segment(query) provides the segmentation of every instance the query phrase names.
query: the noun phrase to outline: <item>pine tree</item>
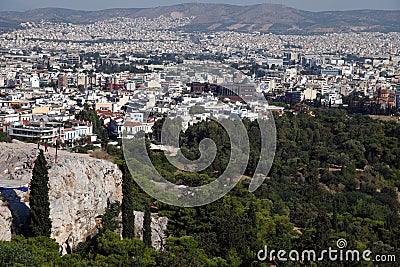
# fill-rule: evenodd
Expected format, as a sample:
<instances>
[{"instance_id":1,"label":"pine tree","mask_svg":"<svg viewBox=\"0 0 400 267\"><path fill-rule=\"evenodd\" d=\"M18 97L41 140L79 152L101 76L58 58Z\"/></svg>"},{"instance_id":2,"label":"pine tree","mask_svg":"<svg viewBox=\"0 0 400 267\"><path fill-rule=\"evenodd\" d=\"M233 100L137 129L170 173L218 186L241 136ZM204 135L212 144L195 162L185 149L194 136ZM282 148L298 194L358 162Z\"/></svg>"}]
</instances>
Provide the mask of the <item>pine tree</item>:
<instances>
[{"instance_id":1,"label":"pine tree","mask_svg":"<svg viewBox=\"0 0 400 267\"><path fill-rule=\"evenodd\" d=\"M134 186L132 177L130 176L129 171L125 163L122 167L123 176L122 177L122 191L123 195L122 204L122 221L123 227L122 234L123 238L131 238L131 239L135 237L134 226L135 228L135 219L133 203L134 199L133 192L133 186Z\"/></svg>"},{"instance_id":2,"label":"pine tree","mask_svg":"<svg viewBox=\"0 0 400 267\"><path fill-rule=\"evenodd\" d=\"M44 150L40 150L39 156L37 157L33 171L32 178L30 186L30 195L29 199L30 207L29 228L29 232L31 236L43 236L50 237L51 233L50 205L49 200L49 192L48 181L49 183L47 164L43 151Z\"/></svg>"},{"instance_id":3,"label":"pine tree","mask_svg":"<svg viewBox=\"0 0 400 267\"><path fill-rule=\"evenodd\" d=\"M101 132L101 137L100 135L101 141L101 146L104 151L108 150L107 149L108 143L108 133L107 129L103 128Z\"/></svg>"},{"instance_id":4,"label":"pine tree","mask_svg":"<svg viewBox=\"0 0 400 267\"><path fill-rule=\"evenodd\" d=\"M108 205L103 216L102 217L102 228L100 232L100 233L104 233L108 230L113 232L117 230L120 226L119 214L121 213L121 206L120 202L117 201L112 203L108 203Z\"/></svg>"},{"instance_id":5,"label":"pine tree","mask_svg":"<svg viewBox=\"0 0 400 267\"><path fill-rule=\"evenodd\" d=\"M337 209L337 202L336 204L337 200L335 198L333 201L333 209L332 224L332 228L336 231L338 231L338 226Z\"/></svg>"},{"instance_id":6,"label":"pine tree","mask_svg":"<svg viewBox=\"0 0 400 267\"><path fill-rule=\"evenodd\" d=\"M152 237L151 228L151 219L150 204L147 204L145 208L144 214L143 225L143 241L147 247L151 247L152 246L152 242L151 235Z\"/></svg>"}]
</instances>

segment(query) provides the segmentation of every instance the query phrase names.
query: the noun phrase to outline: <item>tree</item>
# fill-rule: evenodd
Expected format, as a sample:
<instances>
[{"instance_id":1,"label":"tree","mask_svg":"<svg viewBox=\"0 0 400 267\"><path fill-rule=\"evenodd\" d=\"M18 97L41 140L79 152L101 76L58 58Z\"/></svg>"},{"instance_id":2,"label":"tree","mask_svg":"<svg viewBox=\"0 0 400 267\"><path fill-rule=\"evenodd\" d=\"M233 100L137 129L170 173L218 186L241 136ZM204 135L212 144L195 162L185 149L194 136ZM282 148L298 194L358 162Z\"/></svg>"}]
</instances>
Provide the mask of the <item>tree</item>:
<instances>
[{"instance_id":1,"label":"tree","mask_svg":"<svg viewBox=\"0 0 400 267\"><path fill-rule=\"evenodd\" d=\"M101 145L103 150L105 151L107 150L108 142L108 133L106 129L104 127L101 131L101 136L100 134L101 141Z\"/></svg>"},{"instance_id":2,"label":"tree","mask_svg":"<svg viewBox=\"0 0 400 267\"><path fill-rule=\"evenodd\" d=\"M145 208L144 214L143 225L143 241L146 245L147 247L151 247L152 245L152 241L151 234L152 236L151 229L151 216L150 207L150 203L148 203Z\"/></svg>"},{"instance_id":3,"label":"tree","mask_svg":"<svg viewBox=\"0 0 400 267\"><path fill-rule=\"evenodd\" d=\"M157 260L157 266L163 267L170 266L189 266L187 267L196 266L214 266L208 263L210 260L207 256L202 248L200 248L198 242L191 236L184 236L179 238L171 237L167 239L166 247L166 251L160 254ZM216 266L227 266L226 261L220 259L220 265Z\"/></svg>"},{"instance_id":4,"label":"tree","mask_svg":"<svg viewBox=\"0 0 400 267\"><path fill-rule=\"evenodd\" d=\"M30 188L30 199L29 197L30 207L29 230L30 235L34 237L39 236L43 236L50 237L51 231L50 207L49 198L49 194L48 181L49 183L47 164L43 151L44 150L40 150L39 156L37 157L33 171L31 183Z\"/></svg>"},{"instance_id":5,"label":"tree","mask_svg":"<svg viewBox=\"0 0 400 267\"><path fill-rule=\"evenodd\" d=\"M207 112L204 107L200 106L194 106L190 108L189 113L189 114L193 115L198 114L202 114Z\"/></svg>"},{"instance_id":6,"label":"tree","mask_svg":"<svg viewBox=\"0 0 400 267\"><path fill-rule=\"evenodd\" d=\"M104 136L108 138L107 132L104 128L103 126L103 122L98 116L95 110L87 103L85 103L84 108L77 116L77 120L78 119L82 121L88 121L92 123L93 129L93 133L94 133L103 140Z\"/></svg>"},{"instance_id":7,"label":"tree","mask_svg":"<svg viewBox=\"0 0 400 267\"><path fill-rule=\"evenodd\" d=\"M37 237L32 237L26 238L21 236L17 236L13 238L12 243L17 243L15 244L21 245L39 260L41 264L40 266L54 266L53 262L57 261L59 258L59 244L53 239L46 237L41 236ZM59 265L54 265L57 266Z\"/></svg>"},{"instance_id":8,"label":"tree","mask_svg":"<svg viewBox=\"0 0 400 267\"><path fill-rule=\"evenodd\" d=\"M135 221L134 208L133 204L134 200L133 190L134 184L133 180L129 173L129 171L127 167L125 163L122 167L123 176L122 177L122 191L123 195L122 204L122 221L123 227L122 234L123 238L134 238L135 236L134 230L135 226Z\"/></svg>"},{"instance_id":9,"label":"tree","mask_svg":"<svg viewBox=\"0 0 400 267\"><path fill-rule=\"evenodd\" d=\"M41 266L41 265L35 254L28 250L23 244L19 244L14 242L6 242L0 241L0 266L26 266L37 267Z\"/></svg>"},{"instance_id":10,"label":"tree","mask_svg":"<svg viewBox=\"0 0 400 267\"><path fill-rule=\"evenodd\" d=\"M47 63L47 70L50 71L52 70L51 63L50 65L50 60L48 60Z\"/></svg>"},{"instance_id":11,"label":"tree","mask_svg":"<svg viewBox=\"0 0 400 267\"><path fill-rule=\"evenodd\" d=\"M319 210L317 217L316 217L314 225L315 229L315 240L314 244L316 247L316 249L320 249L321 250L328 246L330 233L331 225L328 214L323 210Z\"/></svg>"},{"instance_id":12,"label":"tree","mask_svg":"<svg viewBox=\"0 0 400 267\"><path fill-rule=\"evenodd\" d=\"M4 142L9 143L11 142L11 139L6 133L0 132L0 142Z\"/></svg>"},{"instance_id":13,"label":"tree","mask_svg":"<svg viewBox=\"0 0 400 267\"><path fill-rule=\"evenodd\" d=\"M102 226L101 233L103 233L108 230L115 232L120 226L120 222L118 218L121 211L121 206L120 202L116 201L116 202L108 204L108 206L105 211L104 215L102 217Z\"/></svg>"}]
</instances>

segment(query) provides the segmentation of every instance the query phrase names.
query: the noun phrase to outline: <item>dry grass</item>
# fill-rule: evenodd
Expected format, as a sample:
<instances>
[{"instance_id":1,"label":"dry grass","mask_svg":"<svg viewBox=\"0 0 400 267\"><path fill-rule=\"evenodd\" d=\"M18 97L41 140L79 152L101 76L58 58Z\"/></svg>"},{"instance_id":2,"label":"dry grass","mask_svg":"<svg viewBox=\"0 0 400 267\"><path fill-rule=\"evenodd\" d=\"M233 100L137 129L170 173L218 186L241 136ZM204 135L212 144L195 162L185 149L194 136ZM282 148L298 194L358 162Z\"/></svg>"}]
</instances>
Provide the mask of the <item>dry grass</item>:
<instances>
[{"instance_id":1,"label":"dry grass","mask_svg":"<svg viewBox=\"0 0 400 267\"><path fill-rule=\"evenodd\" d=\"M30 191L27 192L27 193L23 195L23 202L29 203L30 193Z\"/></svg>"},{"instance_id":2,"label":"dry grass","mask_svg":"<svg viewBox=\"0 0 400 267\"><path fill-rule=\"evenodd\" d=\"M393 116L389 116L375 115L369 115L370 118L377 120L386 121L384 122L393 121L399 123L400 123L400 117Z\"/></svg>"},{"instance_id":3,"label":"dry grass","mask_svg":"<svg viewBox=\"0 0 400 267\"><path fill-rule=\"evenodd\" d=\"M108 160L106 161L114 162L114 158L105 151L101 149L97 149L93 151L89 154L89 156L98 159Z\"/></svg>"}]
</instances>

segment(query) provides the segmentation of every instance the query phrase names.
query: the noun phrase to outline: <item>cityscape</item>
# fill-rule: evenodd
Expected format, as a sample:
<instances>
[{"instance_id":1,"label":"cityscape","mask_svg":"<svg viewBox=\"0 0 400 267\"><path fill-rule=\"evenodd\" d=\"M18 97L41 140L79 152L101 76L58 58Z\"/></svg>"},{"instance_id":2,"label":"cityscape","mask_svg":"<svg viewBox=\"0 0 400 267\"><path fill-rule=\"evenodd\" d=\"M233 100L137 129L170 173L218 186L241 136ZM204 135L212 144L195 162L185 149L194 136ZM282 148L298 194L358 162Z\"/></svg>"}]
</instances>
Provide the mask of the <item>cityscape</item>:
<instances>
[{"instance_id":1,"label":"cityscape","mask_svg":"<svg viewBox=\"0 0 400 267\"><path fill-rule=\"evenodd\" d=\"M338 27L318 22L294 22L279 16L280 12L306 12L275 4L264 4L261 8L274 10L276 18L265 18L266 23L234 20L228 24L225 16L208 21L199 15L201 8L213 9L213 4L191 3L187 12L178 6L162 7L167 11L160 15L156 8L140 10L133 16L124 11L104 10L101 17L82 23L47 13L16 22L12 11L4 11L5 23L0 20L0 241L0 266L107 266L282 266L389 266L399 266L400 247L400 29L392 15L400 10L382 11L387 25L379 25L362 18L356 24L334 12L328 23L337 17ZM231 184L218 179L233 161L249 159L240 176L231 174L230 181L235 183L228 193L209 204L177 207L151 194L140 184L149 177L148 166L135 157L147 153L154 169L165 181L153 181L154 192L170 193L168 183L199 199L201 193L214 194L195 189L217 180L228 188ZM265 248L290 251L322 250L338 246L340 237L346 242L347 249L371 251L371 258L358 257L342 262L302 255L278 255L262 262L256 253ZM203 138L211 138L217 150L213 161L199 172L192 172L168 161L178 153L193 162L214 150L202 147ZM218 124L226 120L240 121L249 137L240 136L240 127L230 130ZM275 127L267 133L275 138L265 145L263 122ZM165 132L178 134L178 147L169 144ZM69 18L83 19L78 11L64 9ZM143 151L127 146L143 139ZM240 144L247 142L247 147L235 144L233 135L239 135ZM249 9L254 6L228 6L224 8ZM358 18L362 12L352 11L347 16ZM261 178L255 191L247 190ZM262 161L263 153L268 150L268 160ZM47 9L36 9L37 15ZM170 120L169 128L162 125Z\"/></svg>"}]
</instances>

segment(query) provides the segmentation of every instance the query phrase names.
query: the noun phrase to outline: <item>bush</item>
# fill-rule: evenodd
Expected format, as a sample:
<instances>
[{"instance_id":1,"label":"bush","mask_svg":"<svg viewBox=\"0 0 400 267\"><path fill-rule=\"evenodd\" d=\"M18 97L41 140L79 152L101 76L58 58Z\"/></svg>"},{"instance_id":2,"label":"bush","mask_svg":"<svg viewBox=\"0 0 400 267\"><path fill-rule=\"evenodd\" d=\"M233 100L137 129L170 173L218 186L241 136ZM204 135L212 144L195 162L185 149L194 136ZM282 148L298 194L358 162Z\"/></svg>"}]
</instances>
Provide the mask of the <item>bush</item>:
<instances>
[{"instance_id":1,"label":"bush","mask_svg":"<svg viewBox=\"0 0 400 267\"><path fill-rule=\"evenodd\" d=\"M21 236L17 236L12 242L24 247L34 254L41 264L41 266L46 265L50 265L59 258L59 244L53 239L46 237L41 236L35 237L25 238Z\"/></svg>"},{"instance_id":2,"label":"bush","mask_svg":"<svg viewBox=\"0 0 400 267\"><path fill-rule=\"evenodd\" d=\"M12 242L0 242L0 266L8 267L9 266L23 266L32 267L41 266L41 265L35 254L27 250L24 245Z\"/></svg>"},{"instance_id":3,"label":"bush","mask_svg":"<svg viewBox=\"0 0 400 267\"><path fill-rule=\"evenodd\" d=\"M0 142L12 143L11 142L12 140L11 139L6 133L2 132L0 132Z\"/></svg>"}]
</instances>

